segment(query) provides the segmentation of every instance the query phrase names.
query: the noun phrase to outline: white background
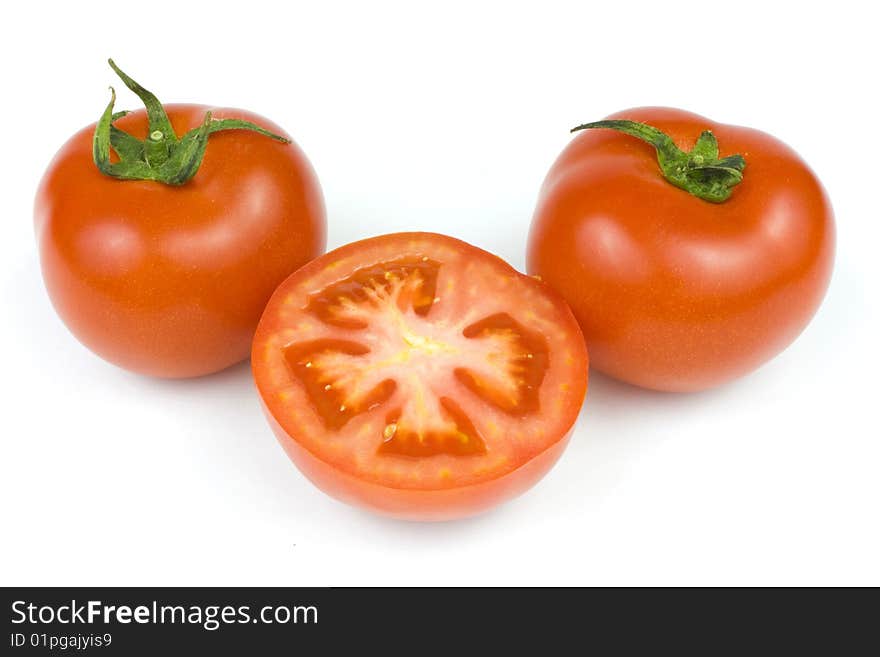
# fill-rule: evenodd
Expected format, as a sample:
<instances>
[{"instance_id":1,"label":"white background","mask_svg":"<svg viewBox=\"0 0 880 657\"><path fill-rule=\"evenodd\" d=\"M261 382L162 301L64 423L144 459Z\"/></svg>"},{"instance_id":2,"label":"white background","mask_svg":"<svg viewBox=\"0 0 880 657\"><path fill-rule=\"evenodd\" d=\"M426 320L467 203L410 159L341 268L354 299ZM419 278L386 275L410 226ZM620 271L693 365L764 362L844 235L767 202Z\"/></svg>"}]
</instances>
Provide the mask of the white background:
<instances>
[{"instance_id":1,"label":"white background","mask_svg":"<svg viewBox=\"0 0 880 657\"><path fill-rule=\"evenodd\" d=\"M2 68L2 236L0 240L2 452L0 456L0 583L25 585L643 584L880 584L877 309L880 238L876 21L854 3L695 2L691 3L534 3L530 10L506 3L263 3L219 3L12 3L4 9L0 57ZM756 373L722 389L694 395L658 395L594 375L575 437L557 467L527 495L483 517L447 524L413 524L379 518L334 502L309 484L289 462L261 416L247 363L206 379L172 382L130 375L94 357L69 334L50 306L40 278L32 226L32 199L39 178L55 151L73 132L100 116L113 78L107 55L165 100L246 107L280 122L306 151L318 171L328 204L330 248L362 237L411 228L445 232L492 251L523 269L525 238L540 182L576 124L636 105L669 105L770 132L797 148L825 183L836 210L839 238L835 273L828 296L812 324L787 351ZM118 107L137 108L137 98L123 90Z\"/></svg>"}]
</instances>

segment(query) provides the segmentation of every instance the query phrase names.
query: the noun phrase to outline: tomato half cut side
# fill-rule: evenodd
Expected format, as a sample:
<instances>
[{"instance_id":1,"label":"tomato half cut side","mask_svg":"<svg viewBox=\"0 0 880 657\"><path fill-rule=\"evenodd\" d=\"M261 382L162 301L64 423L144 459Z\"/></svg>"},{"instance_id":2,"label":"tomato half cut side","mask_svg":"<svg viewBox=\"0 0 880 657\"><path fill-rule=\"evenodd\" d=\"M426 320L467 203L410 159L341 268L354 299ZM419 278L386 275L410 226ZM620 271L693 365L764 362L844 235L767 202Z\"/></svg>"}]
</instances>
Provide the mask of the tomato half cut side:
<instances>
[{"instance_id":1,"label":"tomato half cut side","mask_svg":"<svg viewBox=\"0 0 880 657\"><path fill-rule=\"evenodd\" d=\"M338 499L388 515L416 520L444 520L480 513L528 489L551 468L567 444L587 389L588 357L579 326L563 300L539 280L519 273L499 258L459 240L432 233L400 233L363 240L328 253L292 274L274 293L258 326L251 355L255 380L271 426L291 459L315 485Z\"/></svg>"}]
</instances>

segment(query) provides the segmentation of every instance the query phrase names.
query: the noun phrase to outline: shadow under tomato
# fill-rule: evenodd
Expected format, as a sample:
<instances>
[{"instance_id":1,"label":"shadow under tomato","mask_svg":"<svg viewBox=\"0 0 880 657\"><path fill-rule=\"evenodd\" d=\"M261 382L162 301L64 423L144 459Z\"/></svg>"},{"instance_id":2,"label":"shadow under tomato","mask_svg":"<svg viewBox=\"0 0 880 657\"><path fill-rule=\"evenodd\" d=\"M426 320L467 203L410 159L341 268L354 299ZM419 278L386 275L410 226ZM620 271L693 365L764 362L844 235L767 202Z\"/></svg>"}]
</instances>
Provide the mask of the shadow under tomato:
<instances>
[{"instance_id":1,"label":"shadow under tomato","mask_svg":"<svg viewBox=\"0 0 880 657\"><path fill-rule=\"evenodd\" d=\"M705 404L708 398L725 394L724 387L715 388L703 391L686 393L658 391L640 387L615 379L591 368L588 394L584 407L590 414L597 413L601 417L611 417L620 413L628 417L631 413L674 408L677 412Z\"/></svg>"},{"instance_id":2,"label":"shadow under tomato","mask_svg":"<svg viewBox=\"0 0 880 657\"><path fill-rule=\"evenodd\" d=\"M241 387L243 383L251 382L251 375L250 360L248 359L232 365L220 371L196 377L184 378L166 378L145 376L125 371L126 375L145 381L150 385L160 389L172 390L180 392L187 392L192 389L196 389L203 393L205 389L220 389L230 386Z\"/></svg>"}]
</instances>

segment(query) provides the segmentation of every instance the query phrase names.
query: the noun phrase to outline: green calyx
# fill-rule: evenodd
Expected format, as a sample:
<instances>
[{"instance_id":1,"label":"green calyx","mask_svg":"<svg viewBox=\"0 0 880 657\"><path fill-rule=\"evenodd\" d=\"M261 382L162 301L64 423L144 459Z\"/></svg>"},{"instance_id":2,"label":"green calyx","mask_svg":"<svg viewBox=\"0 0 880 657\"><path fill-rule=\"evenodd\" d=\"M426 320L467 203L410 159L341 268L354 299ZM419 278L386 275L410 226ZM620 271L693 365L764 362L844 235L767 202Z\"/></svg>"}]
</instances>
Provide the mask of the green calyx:
<instances>
[{"instance_id":1,"label":"green calyx","mask_svg":"<svg viewBox=\"0 0 880 657\"><path fill-rule=\"evenodd\" d=\"M603 120L574 127L571 132L596 128L609 128L637 138L651 145L656 149L659 166L667 181L701 199L715 203L725 202L731 195L734 187L742 181L745 159L739 154L720 158L717 140L710 130L702 132L691 151L685 152L677 147L671 137L647 124L626 120Z\"/></svg>"},{"instance_id":2,"label":"green calyx","mask_svg":"<svg viewBox=\"0 0 880 657\"><path fill-rule=\"evenodd\" d=\"M103 174L122 180L150 180L176 186L183 185L195 175L201 165L210 135L219 131L241 129L253 131L283 143L289 143L289 139L273 133L251 122L235 119L213 119L211 112L207 112L201 125L178 138L160 101L151 93L128 76L110 59L109 64L129 89L139 97L146 107L149 126L147 138L142 141L116 127L113 123L130 112L113 112L116 97L115 90L111 87L111 99L96 126L93 141L93 158L96 165ZM110 149L117 153L118 162L110 162Z\"/></svg>"}]
</instances>

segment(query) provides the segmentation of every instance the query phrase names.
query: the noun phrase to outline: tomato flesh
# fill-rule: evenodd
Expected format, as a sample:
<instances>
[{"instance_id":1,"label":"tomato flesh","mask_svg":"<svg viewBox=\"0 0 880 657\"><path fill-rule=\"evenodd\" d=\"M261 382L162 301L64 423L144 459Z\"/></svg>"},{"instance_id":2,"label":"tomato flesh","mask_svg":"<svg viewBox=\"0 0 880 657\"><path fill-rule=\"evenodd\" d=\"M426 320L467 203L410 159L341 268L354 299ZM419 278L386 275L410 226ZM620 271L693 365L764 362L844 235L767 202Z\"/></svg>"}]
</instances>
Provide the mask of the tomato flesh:
<instances>
[{"instance_id":1,"label":"tomato flesh","mask_svg":"<svg viewBox=\"0 0 880 657\"><path fill-rule=\"evenodd\" d=\"M283 445L308 475L318 461L323 474L318 483L332 494L381 512L410 518L441 519L476 513L502 500L486 483L515 494L521 490L505 481L535 457L566 441L587 389L587 354L576 322L565 304L541 282L518 273L494 256L452 238L426 233L405 233L366 240L329 253L296 272L279 287L264 313L254 343L253 368L262 399ZM455 495L455 503L430 498L430 493L473 487L473 496ZM352 494L339 495L340 483L348 490L352 481L367 484ZM529 468L528 486L535 482L553 463L538 473Z\"/></svg>"}]
</instances>

